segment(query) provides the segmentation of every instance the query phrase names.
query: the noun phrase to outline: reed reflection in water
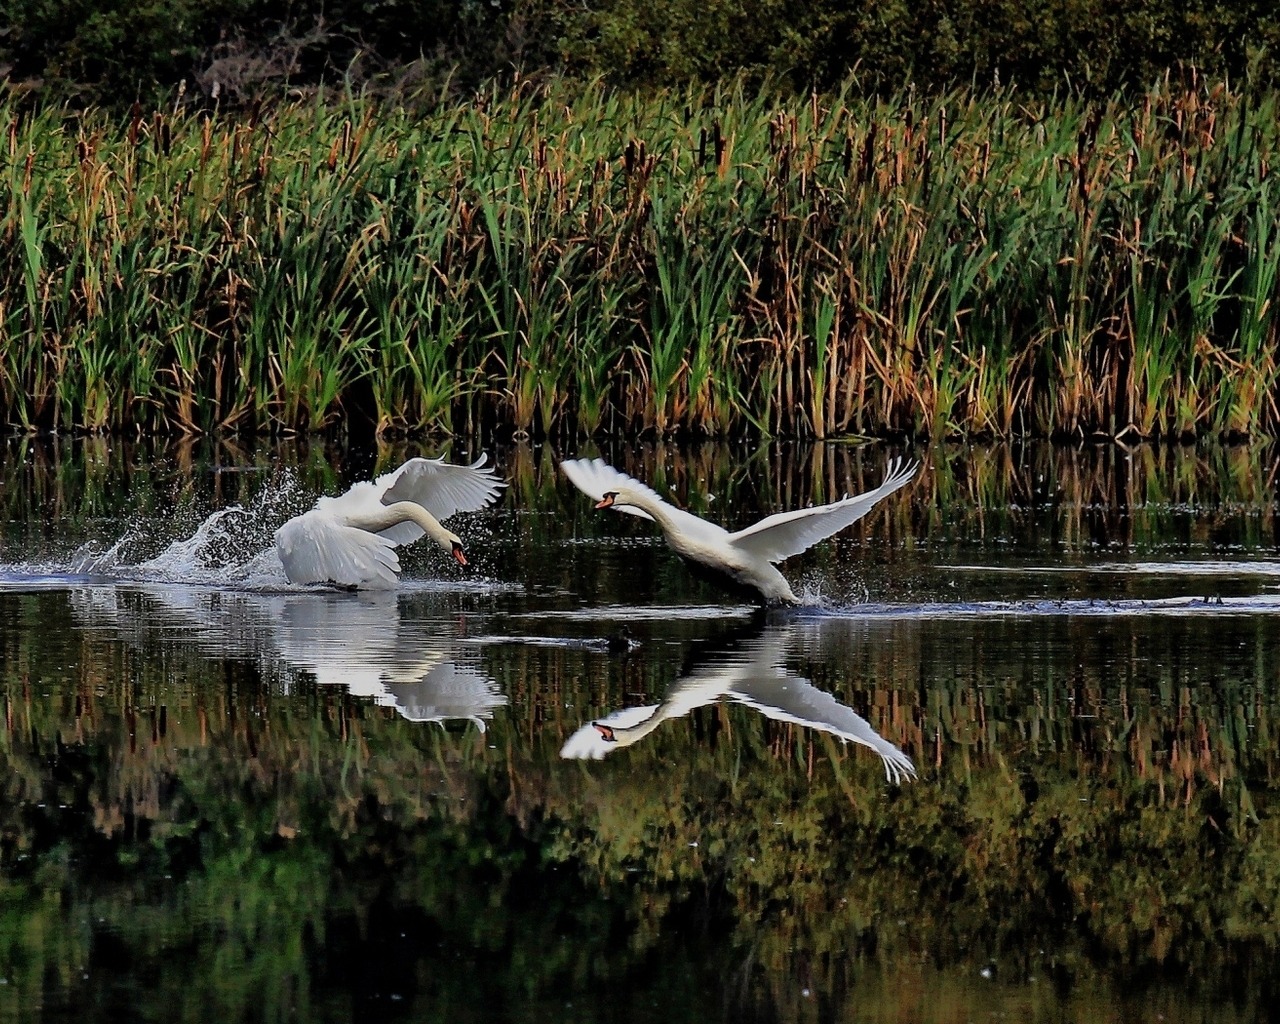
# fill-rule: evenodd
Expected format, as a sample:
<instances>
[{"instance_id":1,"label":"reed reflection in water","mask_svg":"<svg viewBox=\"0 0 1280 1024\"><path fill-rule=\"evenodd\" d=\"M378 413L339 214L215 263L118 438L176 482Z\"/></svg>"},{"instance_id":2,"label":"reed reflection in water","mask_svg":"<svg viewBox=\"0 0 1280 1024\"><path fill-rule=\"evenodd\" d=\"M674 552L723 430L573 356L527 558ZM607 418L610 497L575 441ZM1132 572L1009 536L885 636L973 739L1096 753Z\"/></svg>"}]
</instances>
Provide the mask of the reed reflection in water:
<instances>
[{"instance_id":1,"label":"reed reflection in water","mask_svg":"<svg viewBox=\"0 0 1280 1024\"><path fill-rule=\"evenodd\" d=\"M1228 557L1252 551L1274 552L1280 544L1276 497L1277 450L1268 446L1143 446L1132 451L1113 445L1069 447L1032 443L1024 446L939 446L927 453L927 465L903 501L890 503L848 532L853 539L929 544L935 551L989 550L1129 553L1210 550ZM209 511L234 504L252 506L267 488L278 488L279 498L258 539L267 547L273 528L316 498L419 454L438 454L436 446L386 444L370 451L347 451L306 439L283 443L185 442L163 447L113 438L5 438L0 467L0 562L54 561L87 540L114 543L135 522L139 553L151 554L192 529ZM894 448L806 443L743 446L714 443L690 446L601 442L598 453L698 514L732 526L735 509L742 516L821 503L875 487ZM452 445L451 455L460 458L473 448L492 448L501 473L512 485L490 523L523 514L554 532L557 520L590 520L556 470L560 459L593 451L562 451L553 446ZM511 547L528 532L494 528L484 539L501 545L502 562L522 580L528 545Z\"/></svg>"}]
</instances>

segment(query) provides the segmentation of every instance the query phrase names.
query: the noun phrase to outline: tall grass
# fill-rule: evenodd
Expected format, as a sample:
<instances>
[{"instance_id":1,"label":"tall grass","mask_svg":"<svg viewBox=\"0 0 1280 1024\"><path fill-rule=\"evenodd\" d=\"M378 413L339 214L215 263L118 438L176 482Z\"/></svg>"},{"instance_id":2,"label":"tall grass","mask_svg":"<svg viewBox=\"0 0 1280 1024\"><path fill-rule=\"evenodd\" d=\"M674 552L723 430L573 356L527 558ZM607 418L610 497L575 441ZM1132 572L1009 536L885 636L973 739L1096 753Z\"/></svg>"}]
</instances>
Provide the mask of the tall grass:
<instances>
[{"instance_id":1,"label":"tall grass","mask_svg":"<svg viewBox=\"0 0 1280 1024\"><path fill-rule=\"evenodd\" d=\"M18 428L167 431L318 430L359 416L385 432L474 430L572 437L607 431L733 435L1127 436L1274 435L1279 427L1276 305L1280 266L1277 97L1190 79L1104 102L1028 100L1013 94L863 99L848 93L799 100L729 87L646 96L518 83L421 116L356 100L279 107L248 119L174 111L122 119L0 103L0 417Z\"/></svg>"}]
</instances>

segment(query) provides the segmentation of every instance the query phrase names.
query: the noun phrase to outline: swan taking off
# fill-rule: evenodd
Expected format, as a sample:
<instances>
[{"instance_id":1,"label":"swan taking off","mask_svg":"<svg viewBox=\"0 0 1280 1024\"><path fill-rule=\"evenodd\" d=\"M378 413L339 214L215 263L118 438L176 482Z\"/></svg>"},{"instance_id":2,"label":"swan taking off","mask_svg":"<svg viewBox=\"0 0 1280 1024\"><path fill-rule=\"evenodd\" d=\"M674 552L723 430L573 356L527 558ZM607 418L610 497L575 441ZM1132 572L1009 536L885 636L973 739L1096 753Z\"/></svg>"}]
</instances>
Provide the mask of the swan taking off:
<instances>
[{"instance_id":1,"label":"swan taking off","mask_svg":"<svg viewBox=\"0 0 1280 1024\"><path fill-rule=\"evenodd\" d=\"M415 458L372 482L359 482L339 497L321 497L311 510L286 522L275 534L276 548L289 581L296 584L332 583L342 586L370 589L394 588L401 568L395 548L426 535L463 565L467 563L460 538L440 525L442 521L458 512L477 511L492 502L506 485L489 469L484 469L485 454L469 465L448 464L442 459Z\"/></svg>"},{"instance_id":2,"label":"swan taking off","mask_svg":"<svg viewBox=\"0 0 1280 1024\"><path fill-rule=\"evenodd\" d=\"M899 459L890 463L883 483L872 491L824 505L774 514L754 525L734 533L669 504L653 490L598 459L562 461L561 470L580 491L597 501L596 508L610 508L657 522L669 547L688 561L726 577L732 583L756 592L766 604L800 604L783 575L772 564L804 551L866 515L877 502L907 484L914 476L920 464Z\"/></svg>"}]
</instances>

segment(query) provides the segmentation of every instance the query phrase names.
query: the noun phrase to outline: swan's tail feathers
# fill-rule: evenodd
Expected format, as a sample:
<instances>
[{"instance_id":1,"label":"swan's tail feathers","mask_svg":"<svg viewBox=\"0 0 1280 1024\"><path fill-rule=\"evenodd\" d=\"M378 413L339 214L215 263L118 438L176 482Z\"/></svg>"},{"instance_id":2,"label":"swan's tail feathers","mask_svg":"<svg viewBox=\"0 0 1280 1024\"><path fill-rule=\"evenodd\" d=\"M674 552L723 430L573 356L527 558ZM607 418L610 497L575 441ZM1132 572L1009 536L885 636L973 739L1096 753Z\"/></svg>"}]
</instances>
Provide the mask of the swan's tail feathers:
<instances>
[{"instance_id":1,"label":"swan's tail feathers","mask_svg":"<svg viewBox=\"0 0 1280 1024\"><path fill-rule=\"evenodd\" d=\"M562 461L559 466L568 479L581 491L595 502L603 502L607 493L624 490L634 493L647 494L657 503L665 500L649 487L597 458L568 460ZM613 504L607 507L648 520L654 518L643 510L631 505Z\"/></svg>"}]
</instances>

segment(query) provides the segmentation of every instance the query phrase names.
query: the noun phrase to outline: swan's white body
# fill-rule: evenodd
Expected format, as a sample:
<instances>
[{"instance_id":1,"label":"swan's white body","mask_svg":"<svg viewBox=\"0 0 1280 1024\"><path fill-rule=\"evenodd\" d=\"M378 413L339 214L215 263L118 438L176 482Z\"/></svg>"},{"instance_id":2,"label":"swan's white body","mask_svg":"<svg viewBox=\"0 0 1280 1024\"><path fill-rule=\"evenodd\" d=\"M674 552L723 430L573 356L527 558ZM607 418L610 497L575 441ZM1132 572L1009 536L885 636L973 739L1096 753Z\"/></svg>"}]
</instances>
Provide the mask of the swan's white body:
<instances>
[{"instance_id":1,"label":"swan's white body","mask_svg":"<svg viewBox=\"0 0 1280 1024\"><path fill-rule=\"evenodd\" d=\"M732 652L710 659L691 669L671 687L661 705L631 708L612 713L577 730L561 748L562 758L600 759L615 750L636 743L655 730L664 721L689 714L693 710L719 700L729 700L747 706L773 720L813 728L874 750L881 757L888 780L894 783L916 778L916 769L909 757L893 744L879 735L863 717L785 666L788 650L799 635L791 625L770 628Z\"/></svg>"},{"instance_id":2,"label":"swan's white body","mask_svg":"<svg viewBox=\"0 0 1280 1024\"><path fill-rule=\"evenodd\" d=\"M670 548L689 561L727 576L733 583L756 591L766 604L800 604L791 587L773 564L802 552L865 516L877 502L907 484L914 476L920 464L899 459L890 463L884 482L875 490L825 505L774 514L748 528L733 533L668 503L656 492L599 459L564 461L560 466L573 484L598 502L596 508L611 508L657 522Z\"/></svg>"},{"instance_id":3,"label":"swan's white body","mask_svg":"<svg viewBox=\"0 0 1280 1024\"><path fill-rule=\"evenodd\" d=\"M415 458L372 482L360 482L338 497L321 497L311 510L286 522L275 534L276 548L288 579L295 584L328 583L366 589L384 589L396 587L400 565L395 548L425 535L466 565L460 539L440 524L455 513L480 510L496 498L504 486L491 469L482 469L487 458L483 455L470 465L453 465L438 459Z\"/></svg>"}]
</instances>

